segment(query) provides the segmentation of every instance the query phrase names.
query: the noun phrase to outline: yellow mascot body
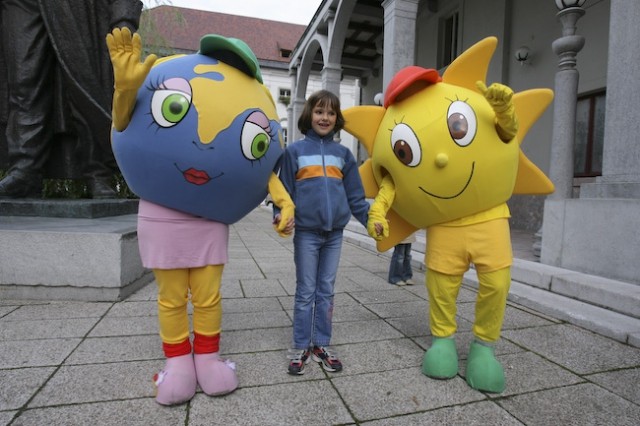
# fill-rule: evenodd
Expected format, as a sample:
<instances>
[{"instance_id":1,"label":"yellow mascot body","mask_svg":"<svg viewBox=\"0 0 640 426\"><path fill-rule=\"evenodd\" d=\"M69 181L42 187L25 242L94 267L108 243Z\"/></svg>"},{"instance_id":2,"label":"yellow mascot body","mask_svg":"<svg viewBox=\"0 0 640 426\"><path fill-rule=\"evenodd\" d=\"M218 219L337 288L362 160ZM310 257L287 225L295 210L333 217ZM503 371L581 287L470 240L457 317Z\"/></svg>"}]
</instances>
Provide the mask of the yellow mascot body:
<instances>
[{"instance_id":1,"label":"yellow mascot body","mask_svg":"<svg viewBox=\"0 0 640 426\"><path fill-rule=\"evenodd\" d=\"M374 199L367 230L376 238L374 223L385 219L389 220L389 236L378 237L378 250L386 251L418 229L427 229L426 276L430 307L430 325L433 341L424 358L422 371L426 376L443 379L454 377L458 371L458 357L453 337L456 331L456 301L464 272L473 264L479 276L479 288L473 332L475 339L470 348L465 378L472 388L492 392L502 392L505 386L504 373L494 354L494 346L500 335L509 286L512 257L508 219L510 215L506 202L514 194L547 194L553 192L553 184L520 150L522 138L552 100L553 92L547 89L534 89L514 94L509 87L499 84L485 85L486 72L497 43L496 37L489 37L474 45L455 60L440 78L436 70L410 66L399 71L385 92L384 105L355 107L345 111L345 129L360 139L371 156L360 168L366 195Z\"/></svg>"}]
</instances>

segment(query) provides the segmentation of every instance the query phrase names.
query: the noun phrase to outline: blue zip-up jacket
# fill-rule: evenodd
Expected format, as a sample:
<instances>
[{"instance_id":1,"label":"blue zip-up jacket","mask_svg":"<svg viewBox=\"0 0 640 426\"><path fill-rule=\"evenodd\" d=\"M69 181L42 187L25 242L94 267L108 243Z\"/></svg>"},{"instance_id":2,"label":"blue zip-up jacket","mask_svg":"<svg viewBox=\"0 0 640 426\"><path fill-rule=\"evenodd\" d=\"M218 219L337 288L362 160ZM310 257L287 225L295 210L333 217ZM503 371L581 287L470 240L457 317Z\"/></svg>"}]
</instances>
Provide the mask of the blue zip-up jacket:
<instances>
[{"instance_id":1,"label":"blue zip-up jacket","mask_svg":"<svg viewBox=\"0 0 640 426\"><path fill-rule=\"evenodd\" d=\"M322 138L310 129L304 138L287 146L283 158L280 178L295 204L295 229L326 231L343 229L348 223L352 215L366 228L368 213L370 205L365 198L364 190L355 159L351 151L333 140L333 133Z\"/></svg>"}]
</instances>

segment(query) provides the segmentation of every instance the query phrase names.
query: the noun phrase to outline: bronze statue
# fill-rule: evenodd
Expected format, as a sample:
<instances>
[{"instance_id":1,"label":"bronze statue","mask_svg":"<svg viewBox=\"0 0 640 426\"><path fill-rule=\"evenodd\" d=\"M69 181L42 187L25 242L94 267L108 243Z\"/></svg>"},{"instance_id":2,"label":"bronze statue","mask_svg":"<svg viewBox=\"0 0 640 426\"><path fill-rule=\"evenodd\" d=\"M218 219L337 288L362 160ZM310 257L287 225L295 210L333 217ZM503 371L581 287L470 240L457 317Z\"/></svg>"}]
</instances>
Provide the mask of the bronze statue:
<instances>
[{"instance_id":1,"label":"bronze statue","mask_svg":"<svg viewBox=\"0 0 640 426\"><path fill-rule=\"evenodd\" d=\"M44 167L52 152L54 135L62 132L75 134L77 141L74 148L80 152L80 174L86 179L93 198L110 198L116 195L110 184L111 178L117 169L110 146L111 107L113 88L113 77L105 37L113 28L127 27L134 32L138 27L143 4L137 0L0 0L2 49L0 61L6 68L5 88L0 87L0 96L5 96L6 139L8 155L8 173L0 182L0 198L28 198L41 196ZM4 110L0 106L0 120Z\"/></svg>"}]
</instances>

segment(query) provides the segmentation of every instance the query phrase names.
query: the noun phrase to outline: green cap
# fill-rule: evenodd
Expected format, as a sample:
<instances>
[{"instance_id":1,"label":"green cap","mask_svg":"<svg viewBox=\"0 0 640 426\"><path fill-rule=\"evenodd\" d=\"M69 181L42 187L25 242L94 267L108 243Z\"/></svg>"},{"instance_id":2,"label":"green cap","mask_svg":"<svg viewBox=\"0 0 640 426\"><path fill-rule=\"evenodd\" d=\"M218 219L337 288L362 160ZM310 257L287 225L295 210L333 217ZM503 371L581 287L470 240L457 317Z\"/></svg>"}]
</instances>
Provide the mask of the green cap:
<instances>
[{"instance_id":1,"label":"green cap","mask_svg":"<svg viewBox=\"0 0 640 426\"><path fill-rule=\"evenodd\" d=\"M199 53L213 57L239 69L262 83L263 81L257 58L248 45L242 40L235 38L229 38L214 34L209 34L202 37L200 41L200 48ZM229 52L235 55L224 54ZM242 63L238 63L238 58Z\"/></svg>"}]
</instances>

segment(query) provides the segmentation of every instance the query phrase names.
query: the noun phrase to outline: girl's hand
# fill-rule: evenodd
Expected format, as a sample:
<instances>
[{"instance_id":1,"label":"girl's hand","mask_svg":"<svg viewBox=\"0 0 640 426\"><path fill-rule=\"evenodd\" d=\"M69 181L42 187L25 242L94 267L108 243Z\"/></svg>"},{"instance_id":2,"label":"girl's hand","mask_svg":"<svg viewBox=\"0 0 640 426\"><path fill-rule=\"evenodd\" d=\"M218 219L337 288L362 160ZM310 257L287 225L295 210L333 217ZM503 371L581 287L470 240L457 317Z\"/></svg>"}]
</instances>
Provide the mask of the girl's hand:
<instances>
[{"instance_id":1,"label":"girl's hand","mask_svg":"<svg viewBox=\"0 0 640 426\"><path fill-rule=\"evenodd\" d=\"M295 222L293 216L289 217L284 225L281 224L282 219L282 215L279 213L274 217L273 222L274 227L278 233L282 236L288 236L292 233L295 226Z\"/></svg>"}]
</instances>

